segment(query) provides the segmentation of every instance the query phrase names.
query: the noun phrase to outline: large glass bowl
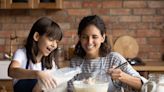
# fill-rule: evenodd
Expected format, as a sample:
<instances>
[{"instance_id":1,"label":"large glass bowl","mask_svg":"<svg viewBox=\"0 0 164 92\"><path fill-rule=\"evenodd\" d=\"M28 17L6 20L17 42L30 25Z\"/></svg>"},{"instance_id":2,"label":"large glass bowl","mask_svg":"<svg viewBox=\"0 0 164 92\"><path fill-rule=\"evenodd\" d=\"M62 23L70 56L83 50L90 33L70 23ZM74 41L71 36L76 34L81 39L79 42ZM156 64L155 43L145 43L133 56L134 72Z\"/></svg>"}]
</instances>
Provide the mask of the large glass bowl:
<instances>
[{"instance_id":1,"label":"large glass bowl","mask_svg":"<svg viewBox=\"0 0 164 92\"><path fill-rule=\"evenodd\" d=\"M101 83L95 83L89 84L85 83L82 81L75 81L73 82L74 88L74 92L107 92L108 88L108 83L107 82L103 83L105 82Z\"/></svg>"}]
</instances>

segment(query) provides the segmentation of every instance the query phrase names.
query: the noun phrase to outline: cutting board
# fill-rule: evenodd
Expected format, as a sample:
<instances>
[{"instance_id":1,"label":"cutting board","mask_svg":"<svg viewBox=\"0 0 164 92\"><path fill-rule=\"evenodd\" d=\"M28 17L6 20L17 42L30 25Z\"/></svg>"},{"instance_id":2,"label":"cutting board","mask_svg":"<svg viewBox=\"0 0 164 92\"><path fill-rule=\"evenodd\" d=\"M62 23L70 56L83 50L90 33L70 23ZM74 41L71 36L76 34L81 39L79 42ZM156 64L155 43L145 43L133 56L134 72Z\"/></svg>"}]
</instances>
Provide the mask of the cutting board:
<instances>
[{"instance_id":1,"label":"cutting board","mask_svg":"<svg viewBox=\"0 0 164 92\"><path fill-rule=\"evenodd\" d=\"M131 59L137 56L137 55L139 51L139 47L137 42L136 39L130 36L122 36L117 39L116 40L114 44L114 48L113 46L114 51L118 52L124 56L126 58L130 58Z\"/></svg>"}]
</instances>

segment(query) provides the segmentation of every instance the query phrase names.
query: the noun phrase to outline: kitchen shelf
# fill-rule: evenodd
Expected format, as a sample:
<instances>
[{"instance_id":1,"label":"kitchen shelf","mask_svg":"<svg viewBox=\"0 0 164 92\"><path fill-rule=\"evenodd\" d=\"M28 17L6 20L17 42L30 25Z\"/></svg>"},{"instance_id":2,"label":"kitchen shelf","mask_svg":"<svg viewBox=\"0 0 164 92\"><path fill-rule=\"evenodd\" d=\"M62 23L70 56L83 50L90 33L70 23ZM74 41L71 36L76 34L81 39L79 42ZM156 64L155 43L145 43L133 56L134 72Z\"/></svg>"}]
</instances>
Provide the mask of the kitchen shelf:
<instances>
[{"instance_id":1,"label":"kitchen shelf","mask_svg":"<svg viewBox=\"0 0 164 92\"><path fill-rule=\"evenodd\" d=\"M63 7L63 0L52 0L48 2L46 1L48 0L25 0L22 2L21 0L17 0L20 2L15 2L12 0L0 0L0 9L62 9ZM46 2L43 2L44 1Z\"/></svg>"}]
</instances>

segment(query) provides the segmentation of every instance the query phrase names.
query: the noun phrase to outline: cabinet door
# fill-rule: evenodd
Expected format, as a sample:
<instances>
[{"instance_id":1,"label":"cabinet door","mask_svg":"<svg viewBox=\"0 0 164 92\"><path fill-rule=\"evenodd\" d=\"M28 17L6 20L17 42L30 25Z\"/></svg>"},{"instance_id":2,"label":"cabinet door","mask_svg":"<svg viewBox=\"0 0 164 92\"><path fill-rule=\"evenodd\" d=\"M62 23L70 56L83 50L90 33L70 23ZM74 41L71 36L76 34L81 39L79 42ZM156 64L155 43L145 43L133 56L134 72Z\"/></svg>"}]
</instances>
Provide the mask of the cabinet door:
<instances>
[{"instance_id":1,"label":"cabinet door","mask_svg":"<svg viewBox=\"0 0 164 92\"><path fill-rule=\"evenodd\" d=\"M5 9L6 7L6 0L0 0L0 7L1 9Z\"/></svg>"},{"instance_id":2,"label":"cabinet door","mask_svg":"<svg viewBox=\"0 0 164 92\"><path fill-rule=\"evenodd\" d=\"M37 9L61 9L63 5L63 0L34 0L34 8Z\"/></svg>"},{"instance_id":3,"label":"cabinet door","mask_svg":"<svg viewBox=\"0 0 164 92\"><path fill-rule=\"evenodd\" d=\"M7 9L30 9L30 8L33 8L32 4L33 5L33 2L32 2L33 0L6 0L6 7ZM35 0L34 0L35 1Z\"/></svg>"}]
</instances>

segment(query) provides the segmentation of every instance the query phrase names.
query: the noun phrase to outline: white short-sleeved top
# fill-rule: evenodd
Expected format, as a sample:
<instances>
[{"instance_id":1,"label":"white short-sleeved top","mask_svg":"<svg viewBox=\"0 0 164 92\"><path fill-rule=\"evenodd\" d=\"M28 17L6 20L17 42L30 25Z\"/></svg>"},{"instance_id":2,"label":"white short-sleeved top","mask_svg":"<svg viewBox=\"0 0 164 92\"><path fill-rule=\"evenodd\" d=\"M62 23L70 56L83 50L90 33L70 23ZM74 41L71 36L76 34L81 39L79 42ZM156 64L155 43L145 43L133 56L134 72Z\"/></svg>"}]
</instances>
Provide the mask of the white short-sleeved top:
<instances>
[{"instance_id":1,"label":"white short-sleeved top","mask_svg":"<svg viewBox=\"0 0 164 92\"><path fill-rule=\"evenodd\" d=\"M21 67L21 68L26 69L27 60L26 49L25 48L21 48L17 50L16 49L15 55L14 53L13 60L14 60L20 63ZM37 70L41 71L42 69L42 67L41 62L34 64L30 61L28 67L29 70ZM55 62L52 63L53 65L52 69L55 70L57 69L57 67L55 63ZM19 81L16 79L14 79L14 85L16 81ZM47 70L45 67L44 70Z\"/></svg>"}]
</instances>

